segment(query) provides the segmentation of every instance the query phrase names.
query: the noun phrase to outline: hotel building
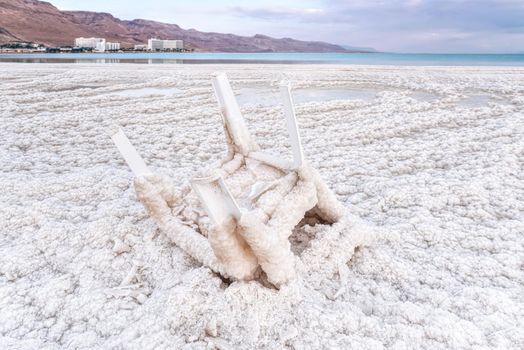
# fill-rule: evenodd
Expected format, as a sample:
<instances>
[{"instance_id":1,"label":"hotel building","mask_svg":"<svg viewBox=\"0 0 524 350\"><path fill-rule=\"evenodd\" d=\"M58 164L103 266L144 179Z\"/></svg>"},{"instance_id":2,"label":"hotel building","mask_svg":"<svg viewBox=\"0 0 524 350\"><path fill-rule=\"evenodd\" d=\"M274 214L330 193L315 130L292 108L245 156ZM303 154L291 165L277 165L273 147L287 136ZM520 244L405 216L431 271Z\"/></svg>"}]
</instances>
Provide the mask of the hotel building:
<instances>
[{"instance_id":1,"label":"hotel building","mask_svg":"<svg viewBox=\"0 0 524 350\"><path fill-rule=\"evenodd\" d=\"M159 51L170 50L183 49L183 40L167 40L155 39L153 38L148 40L148 44L147 49L150 51Z\"/></svg>"},{"instance_id":2,"label":"hotel building","mask_svg":"<svg viewBox=\"0 0 524 350\"><path fill-rule=\"evenodd\" d=\"M76 38L75 41L74 45L75 47L84 48L91 48L96 52L105 52L106 48L106 42L104 38L87 38L79 37L81 38Z\"/></svg>"}]
</instances>

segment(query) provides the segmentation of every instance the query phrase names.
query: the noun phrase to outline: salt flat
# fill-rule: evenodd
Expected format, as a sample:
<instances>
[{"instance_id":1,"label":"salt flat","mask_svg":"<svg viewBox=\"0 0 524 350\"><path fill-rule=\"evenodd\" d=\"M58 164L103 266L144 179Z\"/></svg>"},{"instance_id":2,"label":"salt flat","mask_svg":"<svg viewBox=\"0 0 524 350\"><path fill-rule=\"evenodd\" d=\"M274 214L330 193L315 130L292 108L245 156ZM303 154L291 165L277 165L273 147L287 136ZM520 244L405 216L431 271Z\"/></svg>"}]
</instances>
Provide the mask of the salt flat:
<instances>
[{"instance_id":1,"label":"salt flat","mask_svg":"<svg viewBox=\"0 0 524 350\"><path fill-rule=\"evenodd\" d=\"M115 348L148 349L356 348L360 349L405 348L447 349L472 348L523 349L524 343L524 68L261 65L121 65L0 64L0 337L1 349ZM270 100L281 80L289 81L299 94L297 110L306 156L349 209L376 227L376 238L335 271L321 266L307 266L296 281L278 291L255 282L230 284L199 265L162 235L135 197L131 173L105 131L109 122L119 123L152 169L172 177L181 186L198 168L220 158L225 150L223 131L210 80L213 71L226 71L240 99L248 125L262 148L275 152L288 152L284 120L277 100ZM139 297L127 296L130 287L120 287L123 281L139 289Z\"/></svg>"}]
</instances>

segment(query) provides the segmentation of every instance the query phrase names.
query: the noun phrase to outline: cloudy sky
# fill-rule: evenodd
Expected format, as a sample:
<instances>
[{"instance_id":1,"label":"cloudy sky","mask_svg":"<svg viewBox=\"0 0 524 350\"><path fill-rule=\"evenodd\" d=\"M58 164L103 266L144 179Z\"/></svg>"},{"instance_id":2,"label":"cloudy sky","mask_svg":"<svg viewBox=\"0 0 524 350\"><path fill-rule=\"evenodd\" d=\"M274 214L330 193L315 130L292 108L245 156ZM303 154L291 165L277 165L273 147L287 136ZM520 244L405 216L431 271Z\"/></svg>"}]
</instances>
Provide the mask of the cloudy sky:
<instances>
[{"instance_id":1,"label":"cloudy sky","mask_svg":"<svg viewBox=\"0 0 524 350\"><path fill-rule=\"evenodd\" d=\"M306 40L320 40L345 45L375 48L382 51L405 52L524 52L524 0L278 0L254 1L250 0L94 0L48 0L62 10L85 10L109 12L122 19L142 18L178 24L184 28L193 28L203 31L224 32L244 35L264 34L276 37L290 37Z\"/></svg>"}]
</instances>

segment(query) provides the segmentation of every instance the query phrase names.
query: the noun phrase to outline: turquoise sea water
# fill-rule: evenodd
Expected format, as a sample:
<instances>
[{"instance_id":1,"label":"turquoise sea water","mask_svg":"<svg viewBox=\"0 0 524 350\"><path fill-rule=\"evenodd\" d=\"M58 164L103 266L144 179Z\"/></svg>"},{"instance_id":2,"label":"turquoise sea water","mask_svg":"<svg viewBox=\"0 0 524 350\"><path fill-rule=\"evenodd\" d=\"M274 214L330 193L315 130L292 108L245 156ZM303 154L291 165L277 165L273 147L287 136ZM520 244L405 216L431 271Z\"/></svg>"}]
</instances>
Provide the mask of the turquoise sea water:
<instances>
[{"instance_id":1,"label":"turquoise sea water","mask_svg":"<svg viewBox=\"0 0 524 350\"><path fill-rule=\"evenodd\" d=\"M417 65L458 66L524 66L524 54L405 54L383 53L105 53L101 54L95 53L84 53L80 54L0 54L0 62L41 63L133 63L156 64L219 63L302 63L388 65Z\"/></svg>"}]
</instances>

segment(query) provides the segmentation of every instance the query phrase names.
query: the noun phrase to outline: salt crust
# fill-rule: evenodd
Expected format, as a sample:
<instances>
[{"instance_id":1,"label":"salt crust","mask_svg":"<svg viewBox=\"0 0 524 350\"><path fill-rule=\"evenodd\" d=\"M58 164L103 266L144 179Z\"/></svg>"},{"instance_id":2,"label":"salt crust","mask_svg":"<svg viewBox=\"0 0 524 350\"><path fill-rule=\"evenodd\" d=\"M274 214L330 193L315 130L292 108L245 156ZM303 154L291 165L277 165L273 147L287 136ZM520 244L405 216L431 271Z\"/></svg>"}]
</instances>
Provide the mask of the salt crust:
<instances>
[{"instance_id":1,"label":"salt crust","mask_svg":"<svg viewBox=\"0 0 524 350\"><path fill-rule=\"evenodd\" d=\"M523 68L312 66L187 66L0 64L0 230L0 349L116 348L137 349L316 348L405 349L493 348L518 349L524 347L524 188L523 184L524 142L524 72ZM347 235L336 227L311 226L291 237L297 260L298 279L277 291L256 281L227 283L184 253L159 232L135 196L130 172L104 131L109 118L123 126L132 142L155 171L169 175L179 187L203 165L219 160L224 139L208 77L215 70L227 70L234 87L252 86L275 87L284 79L301 88L372 87L381 90L372 101L339 101L305 103L296 107L306 156L352 213L379 227L374 233L375 241L352 255L354 246L366 240L365 228L350 230L361 234ZM285 147L285 128L279 107L248 105L242 109L261 148L279 150ZM177 87L183 92L177 96L125 97L111 92L144 87ZM475 108L465 108L456 103L470 94L487 93L494 102ZM428 103L410 97L414 90L436 94L439 98ZM322 233L321 247L311 250L309 238Z\"/></svg>"}]
</instances>

